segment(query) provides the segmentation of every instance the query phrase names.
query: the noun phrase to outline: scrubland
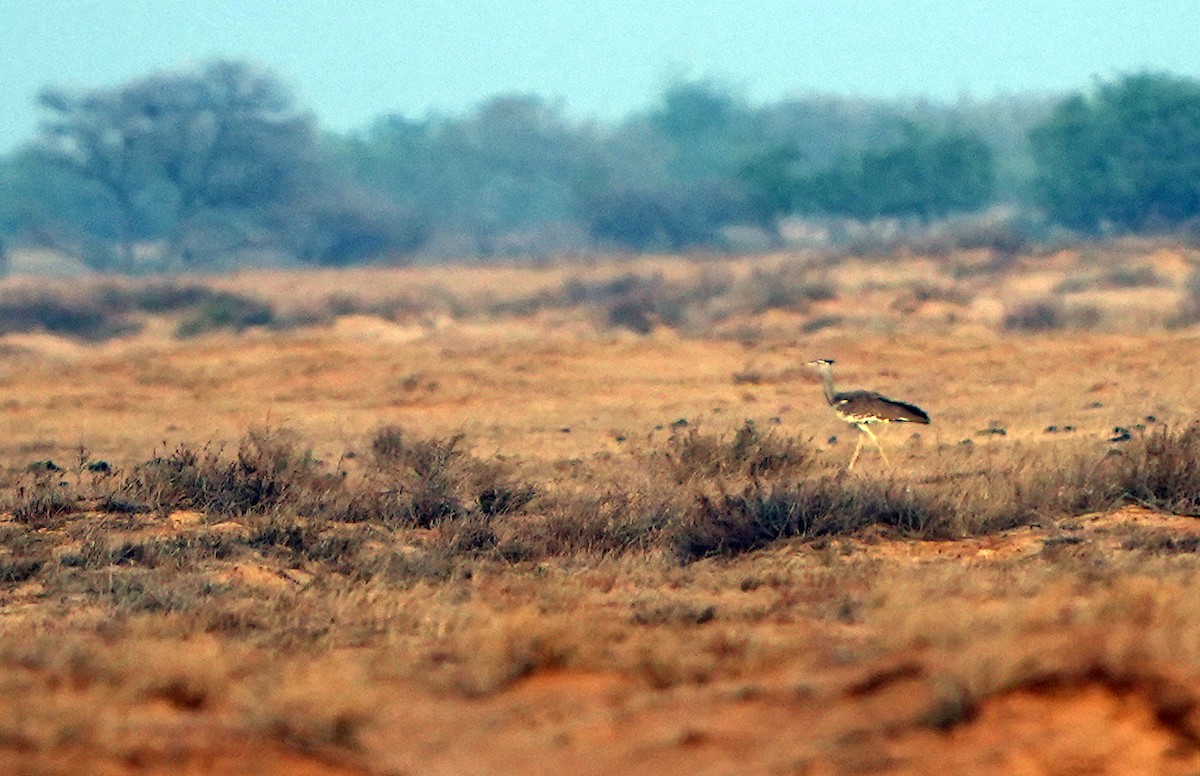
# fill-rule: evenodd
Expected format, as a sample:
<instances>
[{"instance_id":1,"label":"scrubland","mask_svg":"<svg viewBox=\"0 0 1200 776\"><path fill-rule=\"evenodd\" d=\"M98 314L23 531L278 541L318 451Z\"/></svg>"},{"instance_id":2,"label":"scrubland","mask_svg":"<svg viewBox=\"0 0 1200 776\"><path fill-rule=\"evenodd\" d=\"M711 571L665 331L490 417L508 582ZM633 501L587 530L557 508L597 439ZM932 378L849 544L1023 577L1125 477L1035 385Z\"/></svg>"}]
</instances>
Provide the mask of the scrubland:
<instances>
[{"instance_id":1,"label":"scrubland","mask_svg":"<svg viewBox=\"0 0 1200 776\"><path fill-rule=\"evenodd\" d=\"M1200 769L1200 411L1195 386L1200 250L1140 240L1033 253L951 251L581 259L535 267L410 267L161 279L6 280L0 287L0 467L0 770L27 773L930 773L1193 773ZM883 429L890 468L868 447L854 471L845 470L857 433L834 419L803 360L834 357L842 386L871 388L926 408L934 424Z\"/></svg>"}]
</instances>

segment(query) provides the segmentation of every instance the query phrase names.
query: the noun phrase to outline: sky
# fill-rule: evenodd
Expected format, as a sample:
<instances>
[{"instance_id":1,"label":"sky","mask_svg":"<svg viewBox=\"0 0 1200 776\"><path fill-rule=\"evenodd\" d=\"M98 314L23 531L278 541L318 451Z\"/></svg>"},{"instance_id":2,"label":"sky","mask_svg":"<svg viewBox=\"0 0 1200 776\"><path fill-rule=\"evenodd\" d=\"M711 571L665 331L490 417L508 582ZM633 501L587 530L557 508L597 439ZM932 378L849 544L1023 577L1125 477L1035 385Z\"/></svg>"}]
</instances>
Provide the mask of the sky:
<instances>
[{"instance_id":1,"label":"sky","mask_svg":"<svg viewBox=\"0 0 1200 776\"><path fill-rule=\"evenodd\" d=\"M818 93L878 98L980 99L1023 92L1058 92L1089 88L1095 81L1146 68L1200 77L1200 4L1192 0L939 0L659 0L595 0L579 3L544 0L0 0L0 153L33 139L40 117L33 98L42 86L90 88L112 86L155 71L189 68L218 57L244 58L275 71L327 129L345 131L367 126L376 116L395 112L412 118L463 112L497 94L519 92L559 99L568 116L612 120L650 105L672 79L710 77L760 102Z\"/></svg>"}]
</instances>

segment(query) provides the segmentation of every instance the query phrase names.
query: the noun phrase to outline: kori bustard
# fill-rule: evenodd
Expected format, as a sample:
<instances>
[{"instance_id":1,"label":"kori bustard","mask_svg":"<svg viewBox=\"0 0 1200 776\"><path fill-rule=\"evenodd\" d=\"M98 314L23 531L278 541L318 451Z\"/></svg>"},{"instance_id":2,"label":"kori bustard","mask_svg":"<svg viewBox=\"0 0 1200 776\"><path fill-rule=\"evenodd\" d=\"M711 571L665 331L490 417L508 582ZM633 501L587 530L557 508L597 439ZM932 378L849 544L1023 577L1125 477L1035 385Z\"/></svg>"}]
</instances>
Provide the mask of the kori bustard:
<instances>
[{"instance_id":1,"label":"kori bustard","mask_svg":"<svg viewBox=\"0 0 1200 776\"><path fill-rule=\"evenodd\" d=\"M928 414L915 405L885 397L876 392L861 390L838 392L835 388L832 373L833 359L817 359L806 363L808 367L815 368L822 380L826 399L839 419L857 427L860 431L857 444L847 468L853 468L861 451L865 435L870 438L879 451L884 463L890 465L886 455L876 435L869 429L869 424L878 423L908 422L924 424L931 423Z\"/></svg>"}]
</instances>

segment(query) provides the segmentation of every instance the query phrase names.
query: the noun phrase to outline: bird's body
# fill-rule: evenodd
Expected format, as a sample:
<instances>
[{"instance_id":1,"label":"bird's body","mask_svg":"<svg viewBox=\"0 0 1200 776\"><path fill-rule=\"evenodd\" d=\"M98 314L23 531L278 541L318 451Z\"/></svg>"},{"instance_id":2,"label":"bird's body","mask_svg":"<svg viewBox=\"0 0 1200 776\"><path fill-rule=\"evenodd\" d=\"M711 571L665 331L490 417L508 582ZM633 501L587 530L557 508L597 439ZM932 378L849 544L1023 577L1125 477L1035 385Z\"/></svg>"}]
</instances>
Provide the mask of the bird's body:
<instances>
[{"instance_id":1,"label":"bird's body","mask_svg":"<svg viewBox=\"0 0 1200 776\"><path fill-rule=\"evenodd\" d=\"M839 392L835 389L832 374L833 361L829 359L817 359L806 364L815 368L822 379L826 399L839 419L855 426L872 440L886 463L887 458L876 436L869 428L869 424L879 423L908 422L930 424L929 415L915 405L886 397L873 391L859 390ZM848 468L852 468L861 450L863 439L861 433Z\"/></svg>"},{"instance_id":2,"label":"bird's body","mask_svg":"<svg viewBox=\"0 0 1200 776\"><path fill-rule=\"evenodd\" d=\"M830 403L838 417L847 423L908 422L927 424L931 421L925 412L914 405L888 398L874 392L862 390L851 391L836 393Z\"/></svg>"}]
</instances>

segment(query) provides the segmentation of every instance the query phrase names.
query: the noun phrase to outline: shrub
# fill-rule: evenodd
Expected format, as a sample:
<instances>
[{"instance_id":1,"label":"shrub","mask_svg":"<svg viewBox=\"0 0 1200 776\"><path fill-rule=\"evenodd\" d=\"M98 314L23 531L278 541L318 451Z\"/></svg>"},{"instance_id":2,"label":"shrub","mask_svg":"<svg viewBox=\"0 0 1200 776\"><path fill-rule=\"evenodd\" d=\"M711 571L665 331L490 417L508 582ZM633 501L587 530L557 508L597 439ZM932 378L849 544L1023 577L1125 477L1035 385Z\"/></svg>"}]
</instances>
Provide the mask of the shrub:
<instances>
[{"instance_id":1,"label":"shrub","mask_svg":"<svg viewBox=\"0 0 1200 776\"><path fill-rule=\"evenodd\" d=\"M135 565L146 568L168 567L182 569L206 559L226 559L235 555L239 547L239 540L222 534L200 532L172 535L153 539L112 542L103 537L84 542L77 550L61 555L60 562L63 566L92 569L116 566Z\"/></svg>"},{"instance_id":2,"label":"shrub","mask_svg":"<svg viewBox=\"0 0 1200 776\"><path fill-rule=\"evenodd\" d=\"M1007 330L1032 333L1066 329L1092 329L1101 322L1101 312L1092 306L1068 307L1059 300L1048 299L1024 303L1007 312L1001 325Z\"/></svg>"},{"instance_id":3,"label":"shrub","mask_svg":"<svg viewBox=\"0 0 1200 776\"><path fill-rule=\"evenodd\" d=\"M137 331L138 325L129 319L124 310L107 305L94 294L39 291L15 292L10 290L0 301L0 334L40 331L90 341L101 341Z\"/></svg>"},{"instance_id":4,"label":"shrub","mask_svg":"<svg viewBox=\"0 0 1200 776\"><path fill-rule=\"evenodd\" d=\"M1109 498L1141 504L1181 514L1200 515L1200 424L1194 423L1183 429L1173 429L1163 426L1133 437L1126 446L1105 457L1095 474L1100 483L1109 483Z\"/></svg>"},{"instance_id":5,"label":"shrub","mask_svg":"<svg viewBox=\"0 0 1200 776\"><path fill-rule=\"evenodd\" d=\"M513 559L581 555L605 555L647 551L659 547L666 526L681 519L690 506L691 490L666 490L655 493L633 492L617 487L611 487L596 493L577 493L549 499L539 514L501 537L500 553Z\"/></svg>"},{"instance_id":6,"label":"shrub","mask_svg":"<svg viewBox=\"0 0 1200 776\"><path fill-rule=\"evenodd\" d=\"M275 320L275 310L264 301L238 294L227 292L215 292L210 296L205 297L200 305L180 323L176 330L177 336L186 338L210 332L224 330L239 333L250 327L271 325Z\"/></svg>"},{"instance_id":7,"label":"shrub","mask_svg":"<svg viewBox=\"0 0 1200 776\"><path fill-rule=\"evenodd\" d=\"M55 483L37 483L28 496L14 504L11 509L13 521L35 528L52 528L61 525L65 516L77 512L79 508L75 499Z\"/></svg>"},{"instance_id":8,"label":"shrub","mask_svg":"<svg viewBox=\"0 0 1200 776\"><path fill-rule=\"evenodd\" d=\"M731 281L726 273L704 272L691 283L669 282L659 273L646 276L628 273L609 280L597 281L568 280L554 297L562 305L590 307L598 311L607 326L626 329L642 334L649 333L659 323L676 326L693 317L710 302L728 293L731 288Z\"/></svg>"},{"instance_id":9,"label":"shrub","mask_svg":"<svg viewBox=\"0 0 1200 776\"><path fill-rule=\"evenodd\" d=\"M0 560L0 585L15 585L32 578L38 574L45 564L45 560L26 558L11 558Z\"/></svg>"},{"instance_id":10,"label":"shrub","mask_svg":"<svg viewBox=\"0 0 1200 776\"><path fill-rule=\"evenodd\" d=\"M246 540L247 546L257 550L270 550L285 553L292 562L307 561L325 562L346 560L361 548L364 540L359 536L340 535L321 532L312 523L289 521L273 521L255 529Z\"/></svg>"},{"instance_id":11,"label":"shrub","mask_svg":"<svg viewBox=\"0 0 1200 776\"><path fill-rule=\"evenodd\" d=\"M296 500L305 492L318 491L329 484L328 476L320 474L318 463L308 451L300 451L293 436L289 433L267 429L248 433L243 439L234 460L224 461L219 451L207 446L198 451L182 444L168 455L155 458L137 467L126 483L126 490L135 497L145 499L159 512L177 509L191 509L226 515L266 510L287 500Z\"/></svg>"},{"instance_id":12,"label":"shrub","mask_svg":"<svg viewBox=\"0 0 1200 776\"><path fill-rule=\"evenodd\" d=\"M1075 293L1095 289L1125 289L1163 286L1167 283L1152 265L1140 265L1129 267L1119 267L1098 274L1079 277L1069 277L1058 284L1054 290L1059 293Z\"/></svg>"},{"instance_id":13,"label":"shrub","mask_svg":"<svg viewBox=\"0 0 1200 776\"><path fill-rule=\"evenodd\" d=\"M853 480L839 475L803 480L790 486L768 486L755 481L738 494L724 493L714 498L701 495L697 510L686 520L672 529L671 538L677 556L683 563L714 555L735 555L763 547L778 539L791 537L814 538L821 536L851 534L871 525L881 525L926 538L950 538L963 532L956 512L943 502L918 495L896 484Z\"/></svg>"},{"instance_id":14,"label":"shrub","mask_svg":"<svg viewBox=\"0 0 1200 776\"><path fill-rule=\"evenodd\" d=\"M510 467L499 460L481 460L462 449L463 434L442 438L423 438L394 426L384 426L376 431L370 442L370 454L363 480L331 492L316 512L328 518L350 522L378 522L393 528L404 527L432 528L448 521L479 517L488 518L519 512L540 492L535 488L515 480Z\"/></svg>"},{"instance_id":15,"label":"shrub","mask_svg":"<svg viewBox=\"0 0 1200 776\"><path fill-rule=\"evenodd\" d=\"M809 267L795 263L786 263L772 269L756 269L747 277L736 283L732 291L734 312L757 314L774 309L806 312L813 302L830 300L836 297L836 289L828 279L814 274Z\"/></svg>"},{"instance_id":16,"label":"shrub","mask_svg":"<svg viewBox=\"0 0 1200 776\"><path fill-rule=\"evenodd\" d=\"M658 456L668 464L673 478L678 483L699 479L738 477L756 478L774 475L800 473L812 467L815 462L811 449L792 438L779 435L771 431L763 433L752 420L748 420L729 437L701 432L695 425L674 428L664 448Z\"/></svg>"}]
</instances>

